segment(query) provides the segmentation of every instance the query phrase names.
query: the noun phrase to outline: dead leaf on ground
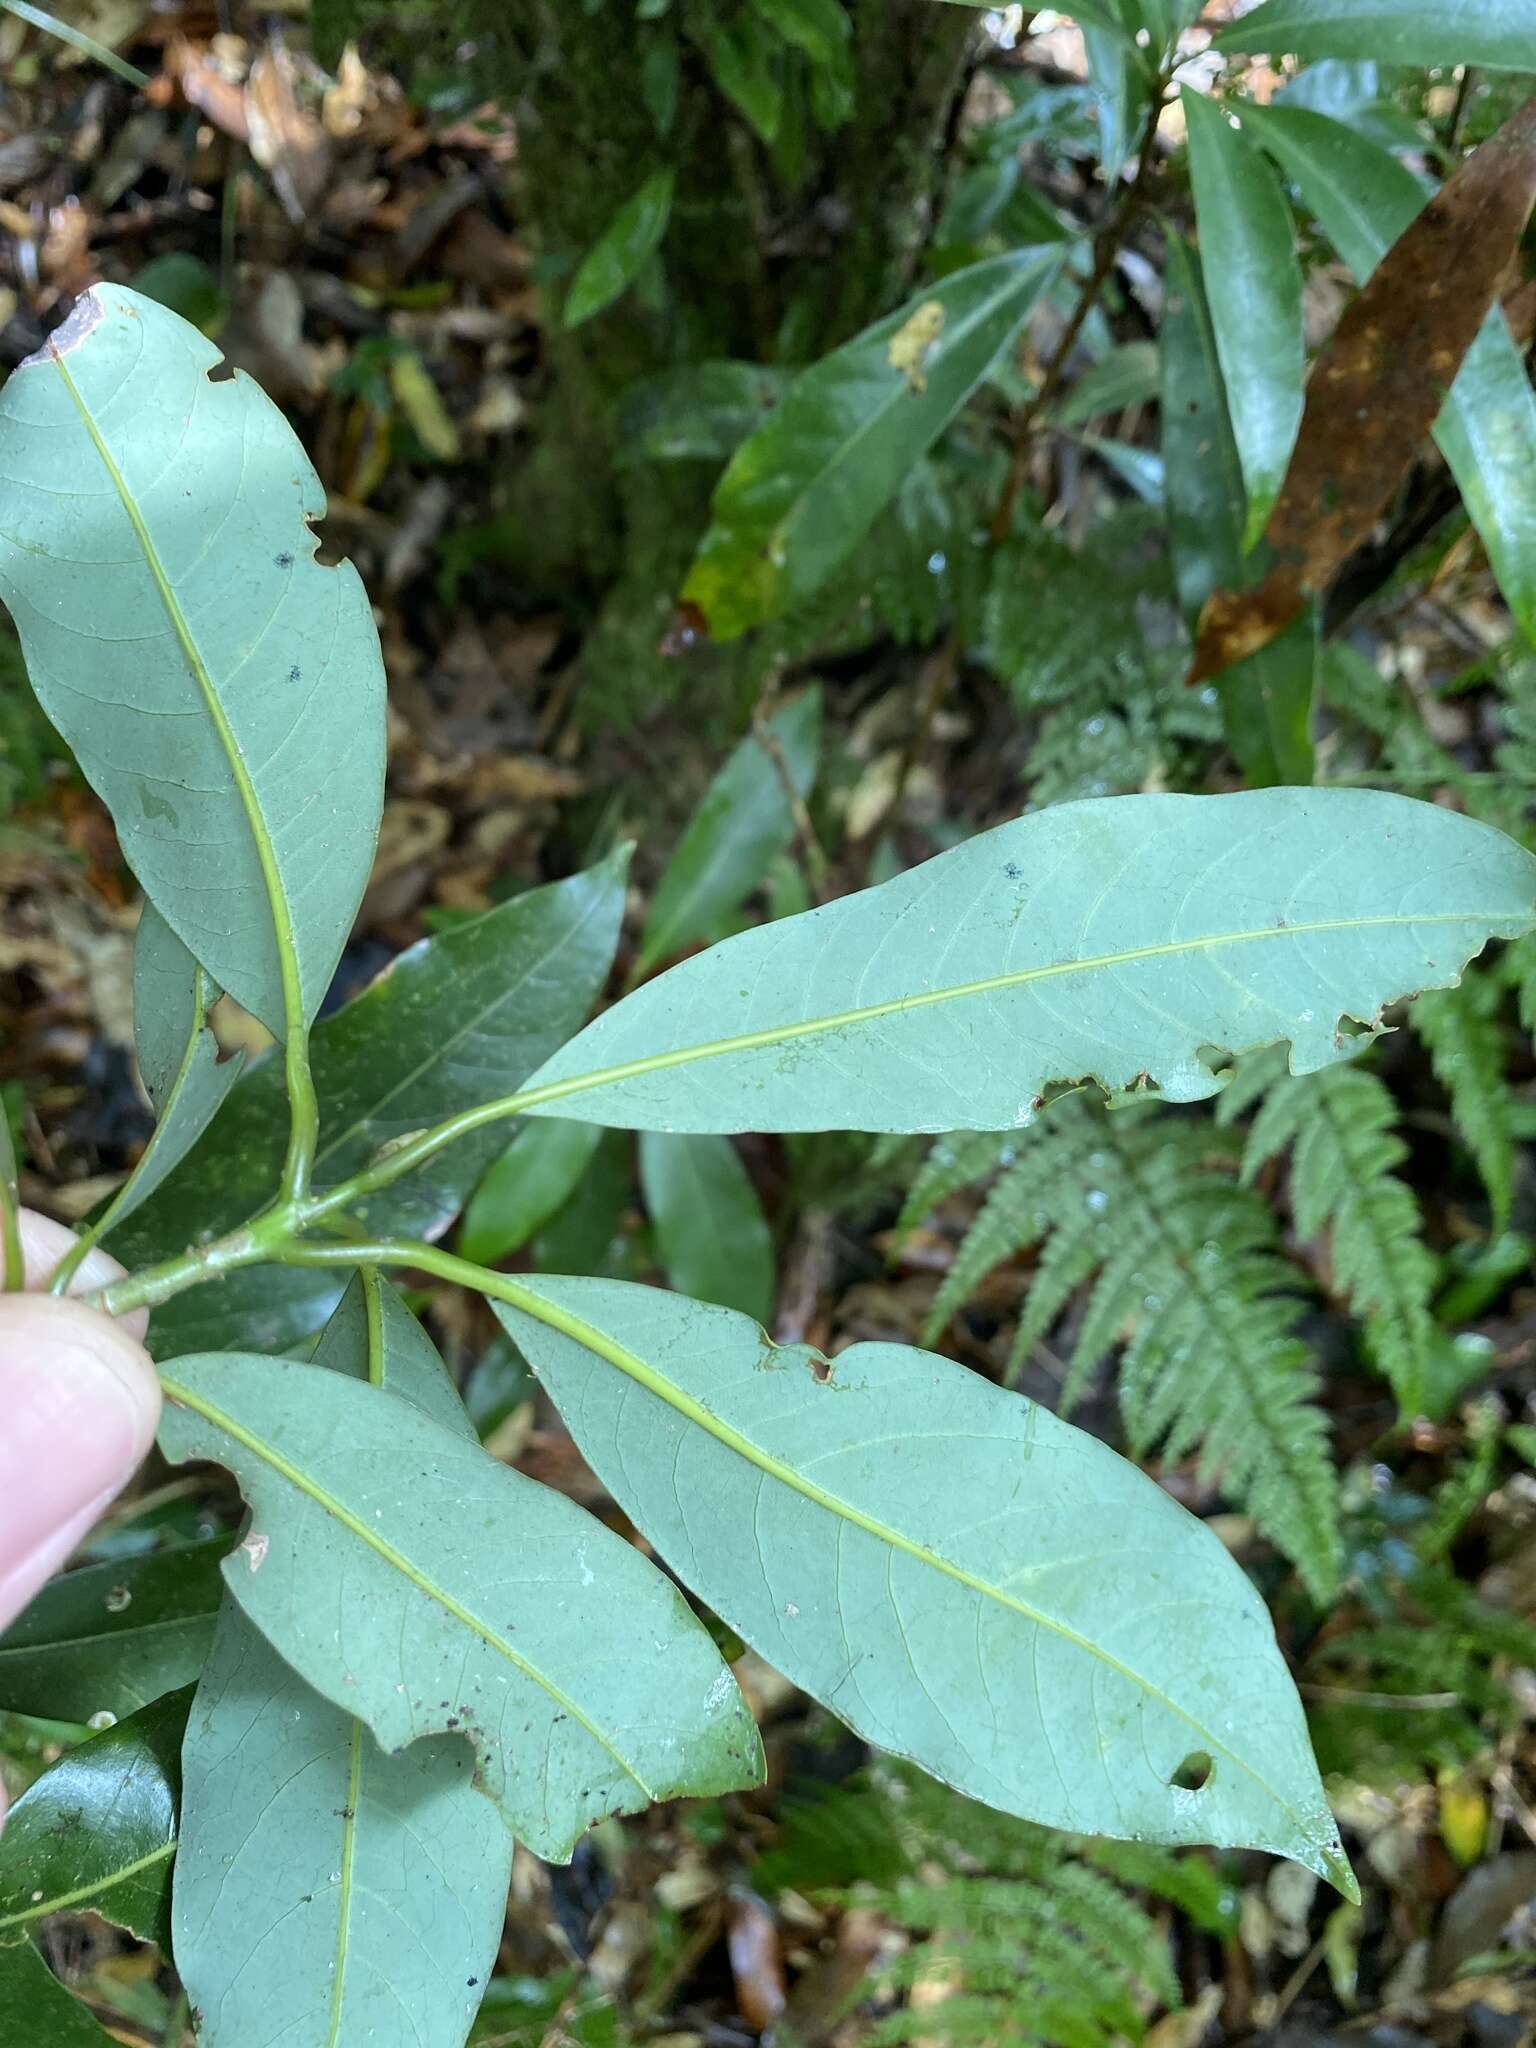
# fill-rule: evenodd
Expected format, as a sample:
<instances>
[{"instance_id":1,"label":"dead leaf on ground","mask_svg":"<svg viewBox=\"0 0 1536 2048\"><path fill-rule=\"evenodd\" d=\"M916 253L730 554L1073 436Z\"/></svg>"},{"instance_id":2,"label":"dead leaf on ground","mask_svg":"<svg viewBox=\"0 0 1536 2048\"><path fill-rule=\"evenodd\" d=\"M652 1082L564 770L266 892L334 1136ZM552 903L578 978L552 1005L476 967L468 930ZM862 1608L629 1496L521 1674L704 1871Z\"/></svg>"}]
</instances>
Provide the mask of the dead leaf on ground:
<instances>
[{"instance_id":1,"label":"dead leaf on ground","mask_svg":"<svg viewBox=\"0 0 1536 2048\"><path fill-rule=\"evenodd\" d=\"M319 120L298 102L294 61L280 44L261 54L253 65L244 91L251 152L258 164L268 171L283 206L296 224L311 212L326 186L330 165L330 142Z\"/></svg>"},{"instance_id":2,"label":"dead leaf on ground","mask_svg":"<svg viewBox=\"0 0 1536 2048\"><path fill-rule=\"evenodd\" d=\"M1536 196L1536 103L1533 97L1465 161L1394 244L1346 312L1309 376L1305 414L1284 484L1264 537L1275 563L1256 588L1213 592L1202 614L1189 683L1206 682L1275 639L1366 538L1438 415L1465 354L1501 291Z\"/></svg>"}]
</instances>

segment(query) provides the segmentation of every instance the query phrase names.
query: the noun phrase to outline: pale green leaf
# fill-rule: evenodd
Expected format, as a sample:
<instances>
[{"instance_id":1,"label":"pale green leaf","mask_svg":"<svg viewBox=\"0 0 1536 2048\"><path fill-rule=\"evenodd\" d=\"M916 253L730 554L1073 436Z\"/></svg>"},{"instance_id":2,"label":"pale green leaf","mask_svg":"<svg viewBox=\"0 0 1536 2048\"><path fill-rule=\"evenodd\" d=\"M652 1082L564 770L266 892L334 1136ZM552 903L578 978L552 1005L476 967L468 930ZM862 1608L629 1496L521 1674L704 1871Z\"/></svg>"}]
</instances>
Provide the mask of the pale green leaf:
<instances>
[{"instance_id":1,"label":"pale green leaf","mask_svg":"<svg viewBox=\"0 0 1536 2048\"><path fill-rule=\"evenodd\" d=\"M482 1178L467 1205L459 1235L460 1254L478 1264L493 1265L521 1246L562 1207L577 1185L590 1162L599 1134L596 1127L572 1120L549 1119L527 1123Z\"/></svg>"},{"instance_id":2,"label":"pale green leaf","mask_svg":"<svg viewBox=\"0 0 1536 2048\"><path fill-rule=\"evenodd\" d=\"M1096 417L1157 399L1161 380L1160 352L1153 342L1132 342L1116 347L1075 381L1066 397L1054 411L1053 417L1061 425L1080 425Z\"/></svg>"},{"instance_id":3,"label":"pale green leaf","mask_svg":"<svg viewBox=\"0 0 1536 2048\"><path fill-rule=\"evenodd\" d=\"M535 1075L521 1103L530 1111L667 1130L999 1130L1028 1123L1048 1083L1092 1075L1111 1089L1151 1083L1173 1100L1195 1100L1218 1087L1206 1054L1289 1040L1297 1073L1349 1055L1340 1019L1375 1020L1383 1004L1450 983L1491 936L1512 936L1536 927L1536 858L1496 830L1440 807L1376 790L1268 789L1223 796L1137 795L1056 805L978 836L874 889L733 938L644 985L592 1023Z\"/></svg>"},{"instance_id":4,"label":"pale green leaf","mask_svg":"<svg viewBox=\"0 0 1536 2048\"><path fill-rule=\"evenodd\" d=\"M295 1670L329 1700L364 1720L382 1747L393 1750L427 1735L462 1732L477 1754L481 1784L516 1835L543 1857L567 1858L579 1834L596 1819L678 1794L706 1795L753 1781L761 1763L752 1717L708 1637L669 1582L644 1558L563 1496L534 1483L379 1389L312 1366L239 1353L181 1359L162 1376L168 1402L159 1441L170 1460L211 1459L233 1470L252 1509L251 1529L225 1567L226 1581L247 1615Z\"/></svg>"},{"instance_id":5,"label":"pale green leaf","mask_svg":"<svg viewBox=\"0 0 1536 2048\"><path fill-rule=\"evenodd\" d=\"M1244 488L1199 256L1176 231L1166 235L1167 289L1161 342L1163 371L1161 435L1169 536L1178 596L1186 613L1194 618L1214 589L1238 587L1243 575Z\"/></svg>"},{"instance_id":6,"label":"pale green leaf","mask_svg":"<svg viewBox=\"0 0 1536 2048\"><path fill-rule=\"evenodd\" d=\"M760 883L775 854L791 842L795 822L780 769L756 733L747 735L713 779L658 884L633 972L642 976L661 959L700 938L717 934L721 920ZM814 685L781 708L767 724L795 792L803 802L815 779L820 737L820 689Z\"/></svg>"},{"instance_id":7,"label":"pale green leaf","mask_svg":"<svg viewBox=\"0 0 1536 2048\"><path fill-rule=\"evenodd\" d=\"M311 1362L357 1379L363 1379L408 1402L437 1424L474 1442L479 1440L458 1392L434 1344L392 1284L371 1267L357 1271L320 1338Z\"/></svg>"},{"instance_id":8,"label":"pale green leaf","mask_svg":"<svg viewBox=\"0 0 1536 2048\"><path fill-rule=\"evenodd\" d=\"M170 1690L193 1683L205 1660L221 1595L220 1562L231 1544L225 1535L137 1557L118 1559L69 1571L50 1580L0 1638L0 1709L85 1723L102 1711L124 1718Z\"/></svg>"},{"instance_id":9,"label":"pale green leaf","mask_svg":"<svg viewBox=\"0 0 1536 2048\"><path fill-rule=\"evenodd\" d=\"M1312 58L1357 58L1410 66L1473 66L1520 71L1536 69L1536 0L1269 0L1215 37L1215 48L1224 51L1258 51Z\"/></svg>"},{"instance_id":10,"label":"pale green leaf","mask_svg":"<svg viewBox=\"0 0 1536 2048\"><path fill-rule=\"evenodd\" d=\"M1289 209L1273 169L1250 140L1232 125L1226 112L1203 93L1182 90L1202 261L1212 324L1247 501L1244 547L1251 548L1264 530L1283 481L1303 413L1305 366L1301 278Z\"/></svg>"},{"instance_id":11,"label":"pale green leaf","mask_svg":"<svg viewBox=\"0 0 1536 2048\"><path fill-rule=\"evenodd\" d=\"M672 1286L683 1293L739 1310L766 1324L771 1316L776 1286L772 1235L753 1184L737 1151L727 1138L711 1135L681 1135L650 1131L641 1133L639 1156L642 1190L656 1230L659 1259Z\"/></svg>"},{"instance_id":12,"label":"pale green leaf","mask_svg":"<svg viewBox=\"0 0 1536 2048\"><path fill-rule=\"evenodd\" d=\"M1466 354L1434 429L1507 602L1528 637L1536 639L1536 396L1502 311L1494 306ZM1244 101L1243 120L1300 190L1301 196L1359 283L1363 283L1425 204L1430 194L1410 170L1382 144L1337 121L1299 106L1257 106Z\"/></svg>"},{"instance_id":13,"label":"pale green leaf","mask_svg":"<svg viewBox=\"0 0 1536 2048\"><path fill-rule=\"evenodd\" d=\"M607 307L627 289L662 242L670 218L674 180L672 170L655 173L618 211L579 267L565 303L564 322L567 329L575 328Z\"/></svg>"},{"instance_id":14,"label":"pale green leaf","mask_svg":"<svg viewBox=\"0 0 1536 2048\"><path fill-rule=\"evenodd\" d=\"M748 1318L621 1282L521 1278L497 1312L555 1400L588 1460L636 1524L703 1599L775 1667L879 1746L910 1758L969 1795L1036 1820L1084 1832L1264 1847L1348 1882L1298 1703L1261 1599L1215 1536L1103 1443L939 1356L894 1344L857 1344L828 1363L806 1347L776 1348ZM1199 1757L1207 1767L1203 1790L1183 1790L1175 1780Z\"/></svg>"},{"instance_id":15,"label":"pale green leaf","mask_svg":"<svg viewBox=\"0 0 1536 2048\"><path fill-rule=\"evenodd\" d=\"M200 2048L273 2048L301 2041L331 2048L366 2048L407 2039L414 2048L461 2048L496 1957L504 1918L513 1843L496 1810L473 1784L474 1754L465 1740L444 1734L386 1755L360 1722L311 1691L228 1600L190 1716L183 1754L183 1829L173 1897L176 1966L199 2013Z\"/></svg>"},{"instance_id":16,"label":"pale green leaf","mask_svg":"<svg viewBox=\"0 0 1536 2048\"><path fill-rule=\"evenodd\" d=\"M10 377L0 398L0 474L6 501L0 533L0 593L17 623L35 692L112 813L124 854L152 902L216 981L279 1036L303 1030L323 999L369 874L382 800L385 695L377 634L362 583L351 566L321 567L313 524L326 510L320 483L288 424L247 376L211 381L220 351L166 307L117 285L87 291L64 327Z\"/></svg>"},{"instance_id":17,"label":"pale green leaf","mask_svg":"<svg viewBox=\"0 0 1536 2048\"><path fill-rule=\"evenodd\" d=\"M520 896L411 948L359 996L317 1027L310 1047L322 1124L314 1184L321 1191L359 1171L383 1145L511 1089L579 1027L609 971L623 909L626 853L620 852L591 870ZM152 1200L109 1243L130 1271L236 1228L269 1198L282 1164L285 1125L283 1071L270 1055L255 1065L232 1094L217 1123ZM175 1298L152 1318L151 1341L157 1357L222 1345L281 1351L318 1329L341 1295L339 1273L287 1267L248 1269ZM505 1124L469 1135L357 1208L363 1228L376 1233L439 1236L509 1134Z\"/></svg>"},{"instance_id":18,"label":"pale green leaf","mask_svg":"<svg viewBox=\"0 0 1536 2048\"><path fill-rule=\"evenodd\" d=\"M848 556L912 469L1022 326L1059 267L1059 252L1032 248L1001 255L951 274L805 371L793 382L769 418L738 449L714 494L712 518L681 594L701 610L712 635L725 640L783 613L813 594Z\"/></svg>"},{"instance_id":19,"label":"pale green leaf","mask_svg":"<svg viewBox=\"0 0 1536 2048\"><path fill-rule=\"evenodd\" d=\"M26 1937L38 1921L56 1912L90 1910L146 1940L167 1945L170 1931L170 1870L176 1847L180 1744L191 1695L186 1689L166 1696L66 1753L37 1779L16 1803L0 1839L0 1950Z\"/></svg>"}]
</instances>

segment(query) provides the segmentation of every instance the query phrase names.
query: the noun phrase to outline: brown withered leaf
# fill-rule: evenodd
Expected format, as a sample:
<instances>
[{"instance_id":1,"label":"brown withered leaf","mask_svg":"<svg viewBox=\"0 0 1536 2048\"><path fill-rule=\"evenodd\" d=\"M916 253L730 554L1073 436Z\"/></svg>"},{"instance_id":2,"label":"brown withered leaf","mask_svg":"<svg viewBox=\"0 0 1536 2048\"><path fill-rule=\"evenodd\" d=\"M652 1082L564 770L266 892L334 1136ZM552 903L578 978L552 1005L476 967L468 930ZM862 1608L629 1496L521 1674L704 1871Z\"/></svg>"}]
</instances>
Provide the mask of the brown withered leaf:
<instances>
[{"instance_id":1,"label":"brown withered leaf","mask_svg":"<svg viewBox=\"0 0 1536 2048\"><path fill-rule=\"evenodd\" d=\"M1536 100L1533 96L1463 163L1391 248L1347 310L1308 378L1306 410L1286 477L1265 534L1274 564L1255 588L1214 591L1201 614L1190 684L1215 676L1275 638L1368 536L1437 416L1469 346L1502 289L1536 196Z\"/></svg>"}]
</instances>

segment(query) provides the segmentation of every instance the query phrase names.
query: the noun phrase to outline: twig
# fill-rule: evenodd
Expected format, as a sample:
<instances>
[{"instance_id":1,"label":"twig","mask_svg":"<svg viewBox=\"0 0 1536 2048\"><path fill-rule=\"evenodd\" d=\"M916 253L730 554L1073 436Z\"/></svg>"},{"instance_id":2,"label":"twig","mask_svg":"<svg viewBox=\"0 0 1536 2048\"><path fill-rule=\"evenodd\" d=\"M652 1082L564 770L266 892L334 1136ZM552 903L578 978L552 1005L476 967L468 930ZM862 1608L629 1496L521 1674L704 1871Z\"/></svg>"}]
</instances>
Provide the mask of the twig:
<instances>
[{"instance_id":1,"label":"twig","mask_svg":"<svg viewBox=\"0 0 1536 2048\"><path fill-rule=\"evenodd\" d=\"M1143 203L1146 183L1154 157L1158 128L1168 81L1163 75L1155 81L1133 176L1096 237L1094 261L1071 316L1049 360L1039 385L1011 424L1013 455L1007 480L989 528L989 544L996 545L1007 536L1025 476L1034 426L1059 389L1068 361L1084 325L1111 274L1127 229Z\"/></svg>"}]
</instances>

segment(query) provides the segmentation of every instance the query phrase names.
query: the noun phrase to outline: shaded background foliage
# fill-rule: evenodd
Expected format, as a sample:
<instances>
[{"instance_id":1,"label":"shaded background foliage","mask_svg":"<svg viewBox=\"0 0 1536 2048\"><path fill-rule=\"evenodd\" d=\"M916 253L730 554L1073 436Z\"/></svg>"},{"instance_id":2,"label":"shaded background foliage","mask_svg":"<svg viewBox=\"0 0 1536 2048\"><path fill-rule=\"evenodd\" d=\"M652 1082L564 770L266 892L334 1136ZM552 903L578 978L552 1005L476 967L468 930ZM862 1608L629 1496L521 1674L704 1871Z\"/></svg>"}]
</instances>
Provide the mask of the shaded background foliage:
<instances>
[{"instance_id":1,"label":"shaded background foliage","mask_svg":"<svg viewBox=\"0 0 1536 2048\"><path fill-rule=\"evenodd\" d=\"M336 1002L407 945L638 835L623 973L884 876L1018 810L1086 795L1285 780L1375 783L1451 803L1530 842L1536 662L1488 565L1521 505L1480 506L1480 537L1440 456L1415 432L1365 541L1332 565L1311 618L1235 702L1229 677L1186 687L1192 610L1239 562L1244 515L1213 229L1174 109L1154 128L1135 61L1102 25L901 0L679 0L673 5L317 1L308 17L125 8L79 19L153 77L144 94L4 20L4 349L14 363L99 273L163 294L263 379L303 430L333 500L326 537L359 558L382 621L396 707L385 840ZM1074 1842L988 1814L878 1761L751 1659L744 1679L770 1743L769 1789L602 1827L563 1871L519 1854L502 1951L475 2037L485 2042L1019 2040L1322 2038L1349 2021L1378 2039L1514 2044L1532 2027L1535 1437L1530 943L1490 958L1346 1069L1300 1082L1245 1061L1216 1109L1053 1103L1028 1139L652 1141L541 1124L474 1191L459 1243L488 1264L654 1278L752 1309L793 1342L921 1335L1126 1446L1223 1535L1266 1592L1367 1886L1358 1912L1262 1860ZM678 601L724 464L803 368L976 261L1059 240L1065 268L962 412L813 597L737 639L713 642ZM120 1178L148 1131L131 1076L123 981L134 911L109 826L34 713L8 653L0 707L0 1074L33 1202L78 1217ZM1460 63L1443 39L1299 65L1238 53L1227 76L1293 144L1273 157L1299 255L1307 346L1325 344L1360 272L1303 146L1311 114L1419 181L1443 179L1530 91L1528 76ZM96 1536L83 1566L182 1616L189 1662L148 1669L126 1712L194 1676L211 1624L208 1560L235 1525L233 1496L163 1471ZM416 1295L497 1452L588 1503L600 1493L481 1310L423 1287ZM128 2041L180 2040L186 2015L150 1922L136 1945L76 1912L43 1922L47 1963ZM75 1619L36 1612L0 1649L6 1776L14 1792L85 1735L59 1671ZM618 217L650 191L613 298L570 327L566 295ZM1211 26L1236 11L1116 0L1098 12L1184 31L1182 83L1209 89ZM1499 290L1526 363L1533 329L1528 238ZM17 1993L15 2038L42 2038L43 1970ZM680 1224L677 1188L708 1190L711 1243ZM248 1019L221 1018L226 1043L260 1043Z\"/></svg>"}]
</instances>

